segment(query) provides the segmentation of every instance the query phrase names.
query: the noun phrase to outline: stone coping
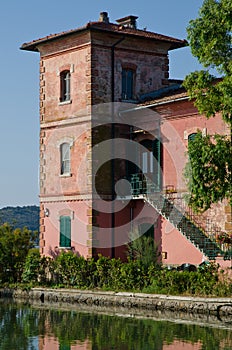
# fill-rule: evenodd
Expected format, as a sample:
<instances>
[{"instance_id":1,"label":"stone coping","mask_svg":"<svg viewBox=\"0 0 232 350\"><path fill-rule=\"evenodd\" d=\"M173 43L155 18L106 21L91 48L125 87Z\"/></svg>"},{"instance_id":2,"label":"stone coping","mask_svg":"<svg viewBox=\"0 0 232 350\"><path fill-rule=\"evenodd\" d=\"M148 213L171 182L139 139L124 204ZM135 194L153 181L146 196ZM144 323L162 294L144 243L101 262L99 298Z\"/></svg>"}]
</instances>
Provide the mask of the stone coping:
<instances>
[{"instance_id":1,"label":"stone coping","mask_svg":"<svg viewBox=\"0 0 232 350\"><path fill-rule=\"evenodd\" d=\"M210 298L186 296L179 296L124 292L100 291L69 289L34 288L28 291L24 291L19 289L0 289L0 302L6 302L7 297L17 303L26 303L37 309L52 309L66 311L70 311L101 314L128 318L149 319L156 321L163 321L197 325L211 327L224 328L232 330L232 298Z\"/></svg>"},{"instance_id":2,"label":"stone coping","mask_svg":"<svg viewBox=\"0 0 232 350\"><path fill-rule=\"evenodd\" d=\"M215 315L220 318L222 316L228 316L232 319L232 298L211 298L187 296L178 296L155 294L136 293L128 292L98 291L73 289L63 289L41 288L37 287L29 290L13 289L0 289L0 297L9 297L15 299L21 299L31 301L36 300L42 303L52 302L93 306L104 307L124 307L131 310L133 309L142 310L163 310L177 312L193 313L200 314Z\"/></svg>"}]
</instances>

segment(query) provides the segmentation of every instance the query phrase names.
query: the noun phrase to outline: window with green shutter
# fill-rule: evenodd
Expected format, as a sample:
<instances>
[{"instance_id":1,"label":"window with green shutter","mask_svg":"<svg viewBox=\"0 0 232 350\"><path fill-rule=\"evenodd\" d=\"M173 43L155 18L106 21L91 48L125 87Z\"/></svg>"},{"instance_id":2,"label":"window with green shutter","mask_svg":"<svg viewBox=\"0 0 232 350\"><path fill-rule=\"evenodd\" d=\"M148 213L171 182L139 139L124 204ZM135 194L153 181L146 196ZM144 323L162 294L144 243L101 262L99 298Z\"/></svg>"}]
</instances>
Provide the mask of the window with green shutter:
<instances>
[{"instance_id":1,"label":"window with green shutter","mask_svg":"<svg viewBox=\"0 0 232 350\"><path fill-rule=\"evenodd\" d=\"M194 141L194 140L196 137L197 133L193 133L189 135L188 138L188 142Z\"/></svg>"},{"instance_id":2,"label":"window with green shutter","mask_svg":"<svg viewBox=\"0 0 232 350\"><path fill-rule=\"evenodd\" d=\"M61 216L60 219L60 247L71 247L71 218L68 216Z\"/></svg>"},{"instance_id":3,"label":"window with green shutter","mask_svg":"<svg viewBox=\"0 0 232 350\"><path fill-rule=\"evenodd\" d=\"M129 100L133 99L134 91L134 74L135 74L134 70L130 69L124 69L123 67L122 72L122 100Z\"/></svg>"}]
</instances>

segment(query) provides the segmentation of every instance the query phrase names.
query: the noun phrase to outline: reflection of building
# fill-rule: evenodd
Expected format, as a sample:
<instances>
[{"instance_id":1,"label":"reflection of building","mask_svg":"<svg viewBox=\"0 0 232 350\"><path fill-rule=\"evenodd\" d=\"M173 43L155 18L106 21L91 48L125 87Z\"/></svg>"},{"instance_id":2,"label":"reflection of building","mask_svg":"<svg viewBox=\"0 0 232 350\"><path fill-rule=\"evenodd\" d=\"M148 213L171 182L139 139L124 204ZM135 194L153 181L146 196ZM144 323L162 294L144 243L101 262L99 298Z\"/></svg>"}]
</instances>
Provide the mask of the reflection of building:
<instances>
[{"instance_id":1,"label":"reflection of building","mask_svg":"<svg viewBox=\"0 0 232 350\"><path fill-rule=\"evenodd\" d=\"M57 338L50 336L46 336L44 337L40 337L39 340L39 350L90 350L92 349L92 345L90 341L88 340L81 341L79 340L73 341L72 344L66 342L62 344Z\"/></svg>"},{"instance_id":2,"label":"reflection of building","mask_svg":"<svg viewBox=\"0 0 232 350\"><path fill-rule=\"evenodd\" d=\"M82 341L78 341L72 342L74 343L70 345L60 344L59 342L56 338L49 336L50 337L46 336L44 337L39 339L39 350L90 350L93 348L91 342L88 340ZM165 344L165 341L162 346L162 350L180 350L184 349L187 350L199 350L202 348L202 344L200 341L195 343L191 342L176 340L175 340L170 344Z\"/></svg>"},{"instance_id":3,"label":"reflection of building","mask_svg":"<svg viewBox=\"0 0 232 350\"><path fill-rule=\"evenodd\" d=\"M199 342L191 343L193 342L187 342L176 340L171 344L164 344L162 348L162 350L179 350L183 349L188 350L200 350L202 348L202 344L199 340Z\"/></svg>"},{"instance_id":4,"label":"reflection of building","mask_svg":"<svg viewBox=\"0 0 232 350\"><path fill-rule=\"evenodd\" d=\"M41 217L40 248L42 254L55 254L62 248L70 249L86 257L91 257L101 253L113 257L125 257L125 242L130 231L136 228L143 233L151 234L159 244L165 263L178 264L184 262L200 263L204 258L217 256L220 252L216 245L187 216L183 216L183 208L175 205L182 205L182 194L184 190L182 172L188 140L199 128L204 133L219 131L224 134L227 130L219 115L209 121L199 115L180 87L180 82L169 79L168 51L186 46L186 41L137 29L135 16L129 16L118 20L117 24L109 23L108 13L102 12L98 22L90 22L81 28L45 37L22 45L22 49L40 53L40 120L41 124L40 145L40 183ZM214 207L215 218L225 222L224 205ZM231 226L231 218L228 212L225 230ZM115 195L115 181L118 195L116 201L110 201ZM132 189L128 186L127 179L131 183ZM207 235L213 232L209 229Z\"/></svg>"}]
</instances>

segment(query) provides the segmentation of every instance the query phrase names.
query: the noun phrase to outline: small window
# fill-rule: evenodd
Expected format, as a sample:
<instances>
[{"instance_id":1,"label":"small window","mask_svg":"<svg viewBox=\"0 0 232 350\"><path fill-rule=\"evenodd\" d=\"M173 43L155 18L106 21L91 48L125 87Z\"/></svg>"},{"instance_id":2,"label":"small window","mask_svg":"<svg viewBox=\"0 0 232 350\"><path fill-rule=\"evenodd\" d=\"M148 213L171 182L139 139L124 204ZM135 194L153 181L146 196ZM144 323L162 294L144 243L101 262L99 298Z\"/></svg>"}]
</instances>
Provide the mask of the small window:
<instances>
[{"instance_id":1,"label":"small window","mask_svg":"<svg viewBox=\"0 0 232 350\"><path fill-rule=\"evenodd\" d=\"M189 135L188 138L188 143L192 141L194 141L194 140L196 137L197 133L193 133Z\"/></svg>"},{"instance_id":2,"label":"small window","mask_svg":"<svg viewBox=\"0 0 232 350\"><path fill-rule=\"evenodd\" d=\"M60 170L60 174L62 175L66 174L70 174L70 144L68 143L64 143L60 145L60 164L61 162Z\"/></svg>"},{"instance_id":3,"label":"small window","mask_svg":"<svg viewBox=\"0 0 232 350\"><path fill-rule=\"evenodd\" d=\"M60 216L60 241L59 243L60 247L66 248L70 248L71 246L71 218L68 216Z\"/></svg>"},{"instance_id":4,"label":"small window","mask_svg":"<svg viewBox=\"0 0 232 350\"><path fill-rule=\"evenodd\" d=\"M70 80L71 74L70 76L70 71L66 70L60 73L60 102L63 102L70 101L71 98L70 93Z\"/></svg>"},{"instance_id":5,"label":"small window","mask_svg":"<svg viewBox=\"0 0 232 350\"><path fill-rule=\"evenodd\" d=\"M134 91L134 77L135 73L134 70L130 69L122 69L122 99L125 100L131 100L133 99Z\"/></svg>"}]
</instances>

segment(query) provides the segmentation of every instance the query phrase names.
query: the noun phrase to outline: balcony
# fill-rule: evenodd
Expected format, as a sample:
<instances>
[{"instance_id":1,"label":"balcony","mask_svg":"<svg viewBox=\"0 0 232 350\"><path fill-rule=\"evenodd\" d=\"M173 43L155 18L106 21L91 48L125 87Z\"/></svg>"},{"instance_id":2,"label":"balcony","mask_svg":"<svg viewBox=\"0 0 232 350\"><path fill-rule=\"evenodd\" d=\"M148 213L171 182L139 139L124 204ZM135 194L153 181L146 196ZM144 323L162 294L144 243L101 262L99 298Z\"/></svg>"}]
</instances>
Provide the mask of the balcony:
<instances>
[{"instance_id":1,"label":"balcony","mask_svg":"<svg viewBox=\"0 0 232 350\"><path fill-rule=\"evenodd\" d=\"M132 173L130 182L131 184L131 194L133 197L143 195L155 193L161 191L160 185L153 179L148 178L148 177L141 173L135 173L137 174L133 174Z\"/></svg>"}]
</instances>

